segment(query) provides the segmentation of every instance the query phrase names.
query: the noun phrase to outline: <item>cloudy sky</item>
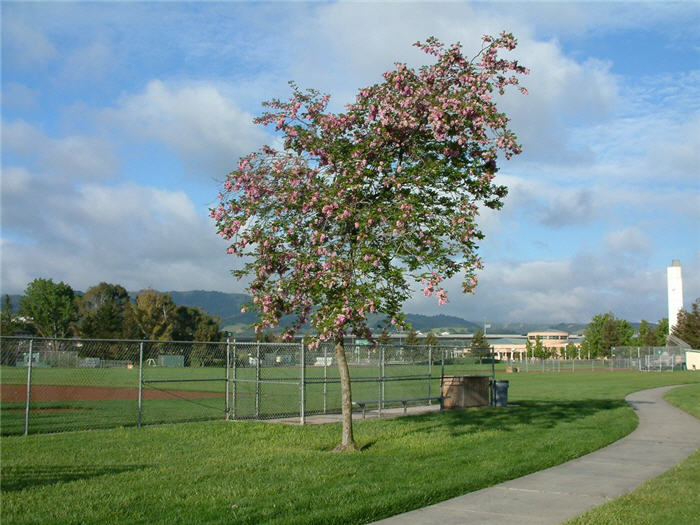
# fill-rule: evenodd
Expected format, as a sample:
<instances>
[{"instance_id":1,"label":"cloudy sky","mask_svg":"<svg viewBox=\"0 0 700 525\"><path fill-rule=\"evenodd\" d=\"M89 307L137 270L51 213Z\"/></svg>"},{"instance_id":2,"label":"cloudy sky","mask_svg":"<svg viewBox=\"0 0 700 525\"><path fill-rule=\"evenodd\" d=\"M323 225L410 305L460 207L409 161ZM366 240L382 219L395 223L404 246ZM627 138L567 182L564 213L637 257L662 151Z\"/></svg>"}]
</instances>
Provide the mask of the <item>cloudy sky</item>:
<instances>
[{"instance_id":1,"label":"cloudy sky","mask_svg":"<svg viewBox=\"0 0 700 525\"><path fill-rule=\"evenodd\" d=\"M419 66L425 58L410 44L433 35L446 42L461 41L467 50L478 50L481 35L508 30L518 37L517 58L533 72L523 82L531 95L504 98L502 103L525 149L522 155L502 164L499 179L511 189L503 210L480 217L487 237L480 250L485 263L476 295L463 296L456 282L445 307L418 295L406 307L407 312L457 315L475 321L588 321L593 314L610 311L631 321L666 317L666 267L676 258L683 264L686 309L700 294L700 9L696 2L620 3L273 3L45 3L5 1L2 5L2 293L19 293L37 276L66 282L80 291L105 280L131 289L244 291L228 272L234 265L207 214L221 181L243 155L275 139L251 122L265 99L288 96L288 80L332 94L334 110L353 100L356 89L378 81L396 60Z\"/></svg>"}]
</instances>

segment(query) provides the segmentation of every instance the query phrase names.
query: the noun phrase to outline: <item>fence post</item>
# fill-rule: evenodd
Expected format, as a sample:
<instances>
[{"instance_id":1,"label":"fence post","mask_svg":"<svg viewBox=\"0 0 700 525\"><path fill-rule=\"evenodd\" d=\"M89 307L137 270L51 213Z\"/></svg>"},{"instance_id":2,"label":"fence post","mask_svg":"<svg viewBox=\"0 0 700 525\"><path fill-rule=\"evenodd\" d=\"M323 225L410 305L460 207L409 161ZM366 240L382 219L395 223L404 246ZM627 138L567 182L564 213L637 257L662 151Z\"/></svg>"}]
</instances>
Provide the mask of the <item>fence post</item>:
<instances>
[{"instance_id":1,"label":"fence post","mask_svg":"<svg viewBox=\"0 0 700 525\"><path fill-rule=\"evenodd\" d=\"M300 395L300 424L303 425L305 424L305 349L304 340L302 337L300 353L301 367Z\"/></svg>"},{"instance_id":2,"label":"fence post","mask_svg":"<svg viewBox=\"0 0 700 525\"><path fill-rule=\"evenodd\" d=\"M234 356L233 361L233 378L232 393L231 416L234 421L236 418L236 414L237 380L237 356L236 343L234 338L233 343Z\"/></svg>"},{"instance_id":3,"label":"fence post","mask_svg":"<svg viewBox=\"0 0 700 525\"><path fill-rule=\"evenodd\" d=\"M432 371L432 346L428 346L428 369L429 367L428 374L428 398L432 397L431 396ZM430 405L431 404L431 400L429 398L426 404Z\"/></svg>"},{"instance_id":4,"label":"fence post","mask_svg":"<svg viewBox=\"0 0 700 525\"><path fill-rule=\"evenodd\" d=\"M227 337L226 344L226 359L225 382L225 419L227 422L230 418L230 405L229 401L230 387L230 374L229 370L230 366L230 339L231 338Z\"/></svg>"},{"instance_id":5,"label":"fence post","mask_svg":"<svg viewBox=\"0 0 700 525\"><path fill-rule=\"evenodd\" d=\"M379 351L379 361L378 365L379 377L379 381L378 388L379 386L378 399L378 417L381 418L384 398L383 393L383 367L384 347L382 346Z\"/></svg>"},{"instance_id":6,"label":"fence post","mask_svg":"<svg viewBox=\"0 0 700 525\"><path fill-rule=\"evenodd\" d=\"M323 389L323 414L327 413L327 345L324 343L323 348L324 353L323 356L324 376Z\"/></svg>"},{"instance_id":7,"label":"fence post","mask_svg":"<svg viewBox=\"0 0 700 525\"><path fill-rule=\"evenodd\" d=\"M27 376L26 395L25 416L24 435L27 436L29 427L30 407L31 380L32 367L33 353L33 339L30 339L29 344L29 356Z\"/></svg>"},{"instance_id":8,"label":"fence post","mask_svg":"<svg viewBox=\"0 0 700 525\"><path fill-rule=\"evenodd\" d=\"M445 348L441 348L441 375L440 390L440 394L442 397L444 391L444 387L445 367L445 353L446 349Z\"/></svg>"},{"instance_id":9,"label":"fence post","mask_svg":"<svg viewBox=\"0 0 700 525\"><path fill-rule=\"evenodd\" d=\"M141 428L142 412L142 404L143 394L142 390L143 384L143 347L144 343L141 340L139 348L139 374L138 397L138 407L137 424L137 428Z\"/></svg>"},{"instance_id":10,"label":"fence post","mask_svg":"<svg viewBox=\"0 0 700 525\"><path fill-rule=\"evenodd\" d=\"M258 340L256 343L256 385L255 408L255 418L259 420L260 398L260 343Z\"/></svg>"}]
</instances>

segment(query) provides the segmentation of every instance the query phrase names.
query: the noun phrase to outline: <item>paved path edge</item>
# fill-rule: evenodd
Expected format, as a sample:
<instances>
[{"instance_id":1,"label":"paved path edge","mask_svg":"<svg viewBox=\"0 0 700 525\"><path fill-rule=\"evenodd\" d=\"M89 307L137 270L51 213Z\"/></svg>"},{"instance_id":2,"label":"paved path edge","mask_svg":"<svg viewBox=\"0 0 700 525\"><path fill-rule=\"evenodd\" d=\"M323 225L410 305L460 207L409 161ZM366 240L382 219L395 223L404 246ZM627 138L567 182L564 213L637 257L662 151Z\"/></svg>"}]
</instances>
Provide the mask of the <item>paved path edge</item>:
<instances>
[{"instance_id":1,"label":"paved path edge","mask_svg":"<svg viewBox=\"0 0 700 525\"><path fill-rule=\"evenodd\" d=\"M383 524L397 523L413 525L438 523L444 524L557 524L577 516L590 509L631 491L644 482L662 474L700 448L700 420L666 402L662 397L668 390L689 385L674 385L639 391L628 395L625 399L638 415L639 423L634 431L617 441L591 453L553 467L432 505L375 522Z\"/></svg>"}]
</instances>

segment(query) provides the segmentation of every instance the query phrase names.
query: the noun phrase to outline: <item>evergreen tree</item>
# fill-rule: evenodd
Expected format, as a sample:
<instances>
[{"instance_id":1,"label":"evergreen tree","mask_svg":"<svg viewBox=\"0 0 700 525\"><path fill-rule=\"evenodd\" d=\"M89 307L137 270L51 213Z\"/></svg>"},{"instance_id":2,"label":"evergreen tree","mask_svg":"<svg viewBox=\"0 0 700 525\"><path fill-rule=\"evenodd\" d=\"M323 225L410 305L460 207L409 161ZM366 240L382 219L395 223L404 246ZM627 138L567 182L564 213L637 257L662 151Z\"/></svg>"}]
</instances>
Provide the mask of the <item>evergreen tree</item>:
<instances>
[{"instance_id":1,"label":"evergreen tree","mask_svg":"<svg viewBox=\"0 0 700 525\"><path fill-rule=\"evenodd\" d=\"M694 349L700 349L700 297L692 305L690 312L683 310L679 311L677 323L674 327L672 334L684 341Z\"/></svg>"},{"instance_id":2,"label":"evergreen tree","mask_svg":"<svg viewBox=\"0 0 700 525\"><path fill-rule=\"evenodd\" d=\"M433 332L429 332L426 337L424 341L424 345L427 346L434 346L432 347L438 346L439 342L438 343L438 339L436 336Z\"/></svg>"},{"instance_id":3,"label":"evergreen tree","mask_svg":"<svg viewBox=\"0 0 700 525\"><path fill-rule=\"evenodd\" d=\"M481 362L485 357L489 357L491 353L491 350L484 333L483 329L478 329L474 334L472 338L470 346L470 350L471 354Z\"/></svg>"},{"instance_id":4,"label":"evergreen tree","mask_svg":"<svg viewBox=\"0 0 700 525\"><path fill-rule=\"evenodd\" d=\"M378 345L387 346L391 344L391 338L385 328L381 333L377 340Z\"/></svg>"},{"instance_id":5,"label":"evergreen tree","mask_svg":"<svg viewBox=\"0 0 700 525\"><path fill-rule=\"evenodd\" d=\"M14 320L13 311L11 304L9 295L5 294L3 300L2 310L0 312L0 334L6 336L12 336L17 330L17 326Z\"/></svg>"},{"instance_id":6,"label":"evergreen tree","mask_svg":"<svg viewBox=\"0 0 700 525\"><path fill-rule=\"evenodd\" d=\"M653 346L665 346L667 337L669 334L669 325L668 318L662 318L657 322L657 326L654 332L654 342Z\"/></svg>"},{"instance_id":7,"label":"evergreen tree","mask_svg":"<svg viewBox=\"0 0 700 525\"><path fill-rule=\"evenodd\" d=\"M419 344L418 337L416 331L412 328L407 334L406 338L404 342L404 345L409 346L415 346Z\"/></svg>"}]
</instances>

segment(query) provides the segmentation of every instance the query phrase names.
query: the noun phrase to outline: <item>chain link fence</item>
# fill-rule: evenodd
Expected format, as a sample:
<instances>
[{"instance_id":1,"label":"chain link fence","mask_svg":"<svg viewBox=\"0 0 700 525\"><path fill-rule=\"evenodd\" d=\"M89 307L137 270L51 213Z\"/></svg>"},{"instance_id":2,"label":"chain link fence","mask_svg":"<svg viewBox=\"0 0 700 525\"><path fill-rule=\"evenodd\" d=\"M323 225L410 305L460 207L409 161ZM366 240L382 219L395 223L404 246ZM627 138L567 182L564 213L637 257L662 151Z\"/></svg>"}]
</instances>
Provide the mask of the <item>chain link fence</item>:
<instances>
[{"instance_id":1,"label":"chain link fence","mask_svg":"<svg viewBox=\"0 0 700 525\"><path fill-rule=\"evenodd\" d=\"M228 341L215 343L25 338L19 337L0 337L0 433L7 435L54 432L218 419L268 419L298 417L302 423L307 415L341 412L340 382L333 346L323 345L312 351L303 343L269 343ZM371 347L351 344L345 347L350 369L354 399L376 403L380 409L396 403L396 399L422 398L421 403L437 402L446 365L454 373L474 372L464 358L458 371L453 356L464 350L427 347ZM479 370L488 371L489 365L476 364Z\"/></svg>"},{"instance_id":2,"label":"chain link fence","mask_svg":"<svg viewBox=\"0 0 700 525\"><path fill-rule=\"evenodd\" d=\"M229 341L216 343L22 338L18 337L0 337L0 434L7 435L54 432L218 419L255 420L297 417L303 425L307 416L341 412L341 387L333 345L322 345L312 350L302 342L272 343ZM353 399L358 406L372 405L381 415L381 409L410 404L439 404L445 376L488 376L494 380L496 372L567 372L606 370L684 370L684 350L679 348L616 348L610 359L590 360L533 359L511 362L497 362L488 348L473 352L463 347L431 346L373 346L350 343L345 346L352 384Z\"/></svg>"},{"instance_id":3,"label":"chain link fence","mask_svg":"<svg viewBox=\"0 0 700 525\"><path fill-rule=\"evenodd\" d=\"M658 371L680 371L686 369L686 353L687 349L679 347L612 347L610 357L594 359L553 359L525 358L521 360L507 360L502 362L508 372L572 372L618 370Z\"/></svg>"}]
</instances>

